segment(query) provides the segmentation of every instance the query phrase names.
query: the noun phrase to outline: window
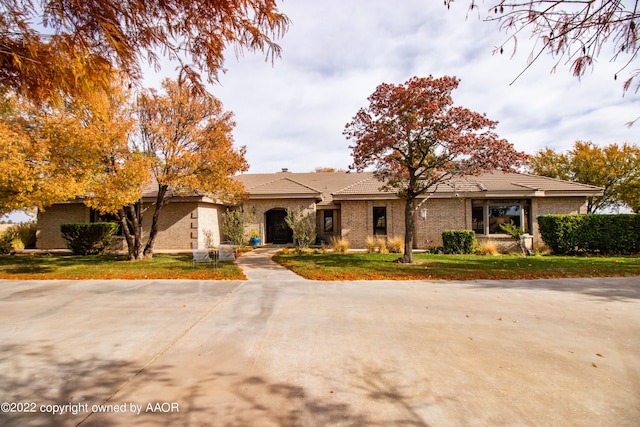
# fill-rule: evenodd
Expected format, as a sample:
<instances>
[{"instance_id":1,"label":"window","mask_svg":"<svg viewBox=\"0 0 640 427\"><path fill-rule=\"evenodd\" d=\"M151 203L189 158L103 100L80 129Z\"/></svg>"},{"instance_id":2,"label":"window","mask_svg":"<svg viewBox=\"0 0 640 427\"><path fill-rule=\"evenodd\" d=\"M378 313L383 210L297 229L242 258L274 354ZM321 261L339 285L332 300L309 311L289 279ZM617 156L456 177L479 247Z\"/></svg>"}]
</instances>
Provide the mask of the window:
<instances>
[{"instance_id":1,"label":"window","mask_svg":"<svg viewBox=\"0 0 640 427\"><path fill-rule=\"evenodd\" d=\"M504 234L500 227L501 225L506 224L512 221L516 226L520 226L524 228L525 232L530 233L530 200L474 200L472 203L472 229L478 234Z\"/></svg>"},{"instance_id":2,"label":"window","mask_svg":"<svg viewBox=\"0 0 640 427\"><path fill-rule=\"evenodd\" d=\"M484 223L484 211L485 207L484 205L484 201L472 201L472 230L477 234L485 234Z\"/></svg>"},{"instance_id":3,"label":"window","mask_svg":"<svg viewBox=\"0 0 640 427\"><path fill-rule=\"evenodd\" d=\"M373 235L387 235L386 211L386 207L373 207Z\"/></svg>"},{"instance_id":4,"label":"window","mask_svg":"<svg viewBox=\"0 0 640 427\"><path fill-rule=\"evenodd\" d=\"M325 210L324 213L324 232L329 233L335 232L334 231L334 211L332 210Z\"/></svg>"}]
</instances>

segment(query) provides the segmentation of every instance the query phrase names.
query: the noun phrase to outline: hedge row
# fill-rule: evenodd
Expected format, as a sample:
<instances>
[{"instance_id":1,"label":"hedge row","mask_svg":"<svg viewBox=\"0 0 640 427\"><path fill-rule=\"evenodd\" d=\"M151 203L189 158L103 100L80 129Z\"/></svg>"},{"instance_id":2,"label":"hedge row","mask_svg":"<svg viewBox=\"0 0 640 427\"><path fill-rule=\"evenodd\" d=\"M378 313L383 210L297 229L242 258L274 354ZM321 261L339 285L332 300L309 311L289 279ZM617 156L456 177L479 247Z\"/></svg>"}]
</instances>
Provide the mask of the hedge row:
<instances>
[{"instance_id":1,"label":"hedge row","mask_svg":"<svg viewBox=\"0 0 640 427\"><path fill-rule=\"evenodd\" d=\"M634 214L605 215L596 214L588 215L542 215L537 218L540 232L545 244L551 248L555 254L587 253L608 255L629 254L635 254L640 253L640 215Z\"/></svg>"},{"instance_id":2,"label":"hedge row","mask_svg":"<svg viewBox=\"0 0 640 427\"><path fill-rule=\"evenodd\" d=\"M442 234L444 249L444 254L470 254L475 250L476 244L476 239L475 232L471 230L445 230Z\"/></svg>"},{"instance_id":3,"label":"hedge row","mask_svg":"<svg viewBox=\"0 0 640 427\"><path fill-rule=\"evenodd\" d=\"M76 255L88 255L101 253L104 249L110 245L117 233L119 226L117 223L105 222L99 222L95 223L83 223L61 224L61 230L62 236L67 242L68 248Z\"/></svg>"}]
</instances>

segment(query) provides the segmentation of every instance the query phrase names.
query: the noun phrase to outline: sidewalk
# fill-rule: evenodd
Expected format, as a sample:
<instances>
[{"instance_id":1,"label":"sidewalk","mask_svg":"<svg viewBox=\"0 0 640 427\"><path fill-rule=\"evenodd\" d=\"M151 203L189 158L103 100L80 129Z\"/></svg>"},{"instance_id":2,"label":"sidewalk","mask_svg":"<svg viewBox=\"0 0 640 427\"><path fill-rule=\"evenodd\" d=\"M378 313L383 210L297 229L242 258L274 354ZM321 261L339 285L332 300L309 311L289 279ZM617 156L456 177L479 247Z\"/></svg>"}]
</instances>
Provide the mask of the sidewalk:
<instances>
[{"instance_id":1,"label":"sidewalk","mask_svg":"<svg viewBox=\"0 0 640 427\"><path fill-rule=\"evenodd\" d=\"M259 280L264 281L274 282L291 281L295 280L300 281L304 279L287 269L274 262L271 258L277 252L276 248L266 247L268 248L258 248L244 254L236 259L236 264L243 270L249 281L255 281Z\"/></svg>"}]
</instances>

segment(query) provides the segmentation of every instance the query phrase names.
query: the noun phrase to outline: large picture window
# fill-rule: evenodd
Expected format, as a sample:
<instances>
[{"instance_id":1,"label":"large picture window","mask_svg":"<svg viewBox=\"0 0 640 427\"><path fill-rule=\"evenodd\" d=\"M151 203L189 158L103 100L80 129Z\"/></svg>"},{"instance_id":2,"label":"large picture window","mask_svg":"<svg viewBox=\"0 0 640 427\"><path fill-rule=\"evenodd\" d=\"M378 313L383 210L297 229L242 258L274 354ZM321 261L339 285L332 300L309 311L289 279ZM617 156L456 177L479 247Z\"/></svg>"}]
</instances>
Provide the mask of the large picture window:
<instances>
[{"instance_id":1,"label":"large picture window","mask_svg":"<svg viewBox=\"0 0 640 427\"><path fill-rule=\"evenodd\" d=\"M386 208L387 207L373 207L373 235L386 235L387 233Z\"/></svg>"},{"instance_id":2,"label":"large picture window","mask_svg":"<svg viewBox=\"0 0 640 427\"><path fill-rule=\"evenodd\" d=\"M530 217L530 200L525 199L519 200L497 200L474 200L472 203L472 229L478 234L505 234L499 226L512 222L517 226L523 227L526 233L530 233L530 226L531 222Z\"/></svg>"}]
</instances>

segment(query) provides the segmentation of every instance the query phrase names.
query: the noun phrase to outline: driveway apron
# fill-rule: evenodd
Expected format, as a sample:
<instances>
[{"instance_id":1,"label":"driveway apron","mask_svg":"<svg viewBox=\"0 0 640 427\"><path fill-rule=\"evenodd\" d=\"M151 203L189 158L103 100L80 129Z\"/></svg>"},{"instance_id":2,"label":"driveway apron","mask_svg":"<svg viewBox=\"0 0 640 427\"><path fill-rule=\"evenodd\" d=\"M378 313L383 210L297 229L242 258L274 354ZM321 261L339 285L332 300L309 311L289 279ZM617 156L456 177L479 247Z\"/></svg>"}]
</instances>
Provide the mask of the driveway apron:
<instances>
[{"instance_id":1,"label":"driveway apron","mask_svg":"<svg viewBox=\"0 0 640 427\"><path fill-rule=\"evenodd\" d=\"M125 425L264 426L364 426L555 425L634 426L640 419L640 278L461 282L401 281L316 282L302 279L271 261L272 249L257 249L237 259L248 281L0 281L0 394L2 426L114 426Z\"/></svg>"}]
</instances>

